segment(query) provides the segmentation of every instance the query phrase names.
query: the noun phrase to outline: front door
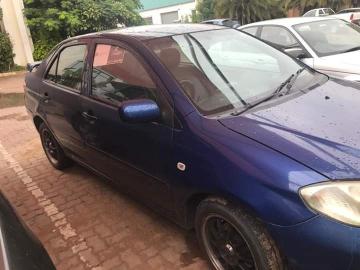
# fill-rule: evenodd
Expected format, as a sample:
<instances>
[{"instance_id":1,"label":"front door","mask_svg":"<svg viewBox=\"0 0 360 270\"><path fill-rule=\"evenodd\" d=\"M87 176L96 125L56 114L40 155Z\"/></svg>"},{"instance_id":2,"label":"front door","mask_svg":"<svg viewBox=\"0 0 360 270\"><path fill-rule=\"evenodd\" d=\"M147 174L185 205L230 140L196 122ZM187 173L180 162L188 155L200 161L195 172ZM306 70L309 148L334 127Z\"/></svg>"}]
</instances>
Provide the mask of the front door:
<instances>
[{"instance_id":1,"label":"front door","mask_svg":"<svg viewBox=\"0 0 360 270\"><path fill-rule=\"evenodd\" d=\"M82 104L83 118L83 127L85 143L93 152L88 158L87 162L104 174L116 181L128 190L149 202L163 208L171 208L169 188L170 168L172 161L172 127L173 111L169 101L165 96L165 92L154 76L136 53L125 45L108 41L98 41L94 46L94 56L90 64L92 66L88 79L92 82L89 86L89 95L83 98ZM124 100L151 99L157 102L162 112L162 119L157 122L139 123L128 123L119 118L119 108Z\"/></svg>"}]
</instances>

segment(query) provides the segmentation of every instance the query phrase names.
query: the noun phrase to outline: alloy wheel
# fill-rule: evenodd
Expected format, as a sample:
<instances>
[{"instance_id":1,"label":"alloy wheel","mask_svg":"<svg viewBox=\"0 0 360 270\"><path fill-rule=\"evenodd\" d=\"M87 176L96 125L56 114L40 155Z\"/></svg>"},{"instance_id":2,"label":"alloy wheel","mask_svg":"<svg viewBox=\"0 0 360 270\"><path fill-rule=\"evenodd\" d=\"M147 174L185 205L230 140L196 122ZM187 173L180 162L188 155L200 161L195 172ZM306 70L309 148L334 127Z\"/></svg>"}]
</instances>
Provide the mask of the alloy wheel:
<instances>
[{"instance_id":1,"label":"alloy wheel","mask_svg":"<svg viewBox=\"0 0 360 270\"><path fill-rule=\"evenodd\" d=\"M234 225L227 221L223 217L216 215L209 215L206 219L202 227L202 236L204 240L205 249L210 259L216 270L257 270L256 264L254 260L254 257L245 239L244 238Z\"/></svg>"}]
</instances>

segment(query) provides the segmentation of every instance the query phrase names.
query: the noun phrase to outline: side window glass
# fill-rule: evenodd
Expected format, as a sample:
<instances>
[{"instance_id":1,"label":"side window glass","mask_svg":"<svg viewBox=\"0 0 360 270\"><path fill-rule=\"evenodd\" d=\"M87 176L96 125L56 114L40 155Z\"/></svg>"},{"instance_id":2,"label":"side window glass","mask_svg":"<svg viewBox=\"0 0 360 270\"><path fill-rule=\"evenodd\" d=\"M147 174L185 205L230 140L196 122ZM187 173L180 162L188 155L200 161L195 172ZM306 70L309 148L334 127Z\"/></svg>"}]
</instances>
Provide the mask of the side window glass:
<instances>
[{"instance_id":1,"label":"side window glass","mask_svg":"<svg viewBox=\"0 0 360 270\"><path fill-rule=\"evenodd\" d=\"M261 39L262 39L271 43L279 46L282 48L286 48L290 47L299 46L298 42L294 38L289 31L281 27L271 26L264 26L261 33Z\"/></svg>"},{"instance_id":2,"label":"side window glass","mask_svg":"<svg viewBox=\"0 0 360 270\"><path fill-rule=\"evenodd\" d=\"M132 53L120 47L111 45L98 44L96 48L93 64L92 77L92 95L98 98L111 102L116 105L119 105L124 100L143 99L143 98L156 100L156 88L154 83L149 75L143 66Z\"/></svg>"},{"instance_id":3,"label":"side window glass","mask_svg":"<svg viewBox=\"0 0 360 270\"><path fill-rule=\"evenodd\" d=\"M251 27L241 30L251 35L256 36L257 31L258 29L258 27Z\"/></svg>"},{"instance_id":4,"label":"side window glass","mask_svg":"<svg viewBox=\"0 0 360 270\"><path fill-rule=\"evenodd\" d=\"M55 82L57 83L73 89L80 92L81 88L83 71L84 67L84 62L87 51L87 45L76 45L72 46L66 48L62 50L58 58L58 62Z\"/></svg>"},{"instance_id":5,"label":"side window glass","mask_svg":"<svg viewBox=\"0 0 360 270\"><path fill-rule=\"evenodd\" d=\"M58 59L56 58L52 63L50 68L45 78L45 79L55 82L56 80L56 75L57 61Z\"/></svg>"}]
</instances>

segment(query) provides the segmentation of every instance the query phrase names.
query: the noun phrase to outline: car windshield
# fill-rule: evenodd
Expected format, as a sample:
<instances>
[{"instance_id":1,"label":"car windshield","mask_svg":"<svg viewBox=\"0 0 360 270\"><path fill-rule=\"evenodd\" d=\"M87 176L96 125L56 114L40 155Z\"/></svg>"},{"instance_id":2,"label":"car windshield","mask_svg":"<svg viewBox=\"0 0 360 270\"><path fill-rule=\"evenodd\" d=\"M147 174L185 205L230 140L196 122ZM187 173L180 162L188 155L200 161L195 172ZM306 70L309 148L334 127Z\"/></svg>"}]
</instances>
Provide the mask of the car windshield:
<instances>
[{"instance_id":1,"label":"car windshield","mask_svg":"<svg viewBox=\"0 0 360 270\"><path fill-rule=\"evenodd\" d=\"M150 40L146 43L153 50L183 88L183 90L202 114L207 115L231 110L243 107L252 102L256 102L273 92L292 74L296 73L302 66L292 58L261 41L237 30L228 29L226 30L214 30L178 35ZM299 77L303 77L300 88L309 83L314 77L313 71L305 70Z\"/></svg>"},{"instance_id":2,"label":"car windshield","mask_svg":"<svg viewBox=\"0 0 360 270\"><path fill-rule=\"evenodd\" d=\"M320 21L305 23L294 26L295 31L303 38L319 57L327 56L347 52L352 49L360 47L360 27L354 24L341 20L323 20Z\"/></svg>"}]
</instances>

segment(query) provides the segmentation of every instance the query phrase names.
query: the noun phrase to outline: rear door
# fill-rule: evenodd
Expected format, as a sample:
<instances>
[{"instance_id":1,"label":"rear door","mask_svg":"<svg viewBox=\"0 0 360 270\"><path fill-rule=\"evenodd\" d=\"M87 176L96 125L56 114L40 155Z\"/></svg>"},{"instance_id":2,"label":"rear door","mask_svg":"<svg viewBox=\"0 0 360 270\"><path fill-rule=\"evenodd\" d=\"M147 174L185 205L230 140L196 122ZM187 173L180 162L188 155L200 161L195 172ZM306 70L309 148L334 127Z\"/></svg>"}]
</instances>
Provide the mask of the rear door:
<instances>
[{"instance_id":1,"label":"rear door","mask_svg":"<svg viewBox=\"0 0 360 270\"><path fill-rule=\"evenodd\" d=\"M172 102L158 78L151 70L140 55L126 44L109 40L96 40L93 46L94 55L90 61L90 69L87 77L89 82L88 95L82 99L82 112L83 116L82 127L86 146L92 153L86 162L107 176L116 181L128 190L143 199L162 208L171 208L169 186L171 166L173 158L172 151L173 113ZM159 122L143 123L128 123L121 120L119 114L119 108L124 100L153 99L159 106L162 113L162 118Z\"/></svg>"},{"instance_id":2,"label":"rear door","mask_svg":"<svg viewBox=\"0 0 360 270\"><path fill-rule=\"evenodd\" d=\"M42 106L47 123L60 143L67 150L82 157L84 149L80 135L79 129L79 120L81 115L80 104L80 97L83 87L83 80L85 61L88 54L88 43L85 41L76 41L63 45L54 56L48 67L43 80L42 95Z\"/></svg>"}]
</instances>

